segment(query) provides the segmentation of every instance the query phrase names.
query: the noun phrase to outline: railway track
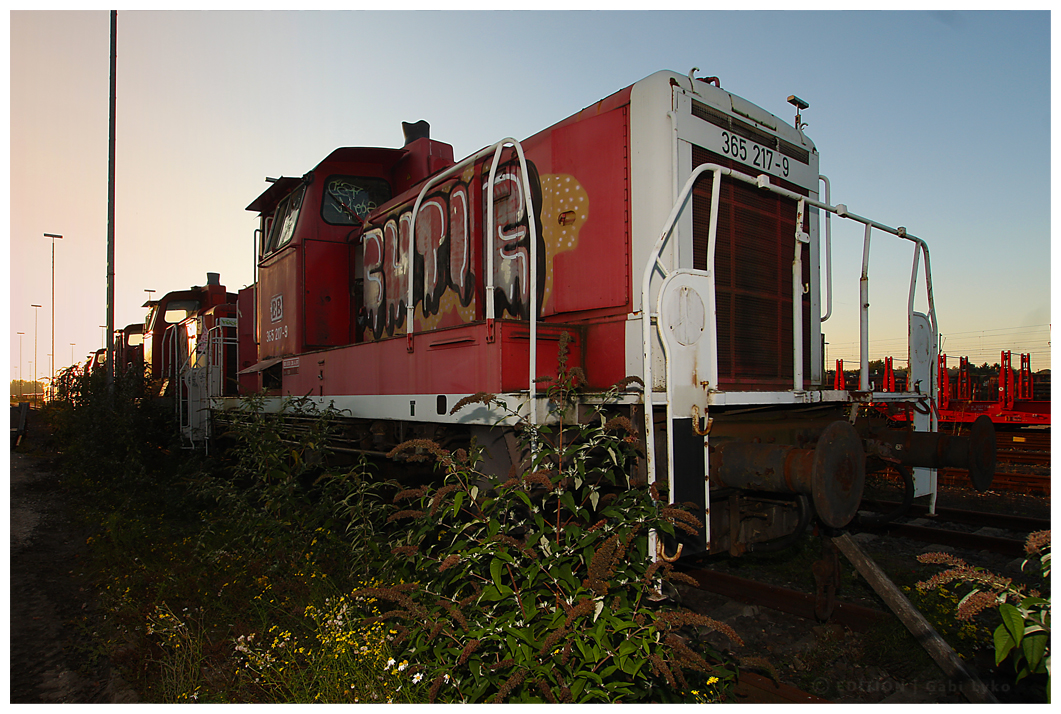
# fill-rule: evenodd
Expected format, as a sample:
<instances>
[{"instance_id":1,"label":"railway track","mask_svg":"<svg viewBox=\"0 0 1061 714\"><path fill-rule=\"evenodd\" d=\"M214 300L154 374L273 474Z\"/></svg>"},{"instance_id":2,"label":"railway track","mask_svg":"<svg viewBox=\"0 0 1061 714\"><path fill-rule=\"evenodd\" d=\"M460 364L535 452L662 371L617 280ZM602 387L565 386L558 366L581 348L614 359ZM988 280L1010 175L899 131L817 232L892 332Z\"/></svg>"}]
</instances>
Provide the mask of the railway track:
<instances>
[{"instance_id":1,"label":"railway track","mask_svg":"<svg viewBox=\"0 0 1061 714\"><path fill-rule=\"evenodd\" d=\"M996 471L991 486L992 491L1009 491L1032 494L1051 495L1051 474L1015 473ZM968 471L948 468L937 470L938 484L946 486L968 487L969 483Z\"/></svg>"},{"instance_id":2,"label":"railway track","mask_svg":"<svg viewBox=\"0 0 1061 714\"><path fill-rule=\"evenodd\" d=\"M972 511L950 508L937 508L934 514L929 514L927 505L911 504L904 515L893 522L873 524L865 518L856 522L860 530L886 533L890 535L925 542L1016 557L1024 556L1024 541L1029 533L1051 529L1050 520L1014 515ZM863 501L861 510L879 513L893 513L900 503L887 501Z\"/></svg>"},{"instance_id":3,"label":"railway track","mask_svg":"<svg viewBox=\"0 0 1061 714\"><path fill-rule=\"evenodd\" d=\"M997 446L999 450L1034 450L1049 451L1051 444L1051 434L1047 431L1025 432L1016 433L996 431Z\"/></svg>"},{"instance_id":4,"label":"railway track","mask_svg":"<svg viewBox=\"0 0 1061 714\"><path fill-rule=\"evenodd\" d=\"M767 677L751 672L742 672L735 692L738 703L763 704L816 703L821 704L832 703L828 700L814 695L782 682L776 682Z\"/></svg>"},{"instance_id":5,"label":"railway track","mask_svg":"<svg viewBox=\"0 0 1061 714\"><path fill-rule=\"evenodd\" d=\"M1018 539L925 526L908 523L893 523L865 530L886 533L893 536L908 538L922 542L996 553L1012 557L1018 557L1024 554L1024 541Z\"/></svg>"},{"instance_id":6,"label":"railway track","mask_svg":"<svg viewBox=\"0 0 1061 714\"><path fill-rule=\"evenodd\" d=\"M722 613L746 613L739 619L726 619L742 637L765 630L752 645L777 666L784 684L777 686L772 679L755 675L747 677L743 669L737 691L738 702L773 703L809 701L867 702L894 701L885 696L850 694L852 687L866 683L893 691L915 692L935 675L902 662L883 664L884 670L875 669L874 656L864 661L858 653L848 658L855 676L846 671L831 673L828 669L814 680L807 679L800 666L790 663L808 658L766 622L788 622L794 637L803 632L805 642L812 641L823 647L835 646L820 638L823 630L844 642L869 642L882 627L903 629L895 614L873 597L868 598L845 579L846 584L834 602L826 624L818 616L822 598L814 593L813 568L800 561L786 577L778 573L775 559L755 565L756 554L736 558L708 558L683 569L711 596L742 604L744 608L722 605ZM1050 528L1050 520L1019 515L996 514L955 508L939 508L929 517L926 505L913 504L902 520L911 521L872 529L850 528L849 532L899 585L928 575L916 561L917 553L935 549L951 550L971 564L1002 573L1007 564L1024 556L1023 546L1026 533ZM975 666L991 687L1011 687L1005 674L987 662L978 662ZM863 510L893 511L898 503L884 500L862 502ZM934 676L944 677L926 687L955 687L957 681L940 672ZM937 701L930 695L905 701ZM841 558L840 570L849 571L852 566ZM854 651L869 655L864 645L855 645ZM817 554L817 546L808 543L809 549ZM818 657L816 649L808 657Z\"/></svg>"},{"instance_id":7,"label":"railway track","mask_svg":"<svg viewBox=\"0 0 1061 714\"><path fill-rule=\"evenodd\" d=\"M973 511L961 509L936 507L936 517L946 521L981 527L994 527L1006 530L1030 533L1035 531L1049 529L1051 525L1048 519ZM863 507L882 513L892 511L900 504L895 501L863 501ZM929 510L927 506L920 504L912 504L907 511L909 516L918 517L927 516Z\"/></svg>"}]
</instances>

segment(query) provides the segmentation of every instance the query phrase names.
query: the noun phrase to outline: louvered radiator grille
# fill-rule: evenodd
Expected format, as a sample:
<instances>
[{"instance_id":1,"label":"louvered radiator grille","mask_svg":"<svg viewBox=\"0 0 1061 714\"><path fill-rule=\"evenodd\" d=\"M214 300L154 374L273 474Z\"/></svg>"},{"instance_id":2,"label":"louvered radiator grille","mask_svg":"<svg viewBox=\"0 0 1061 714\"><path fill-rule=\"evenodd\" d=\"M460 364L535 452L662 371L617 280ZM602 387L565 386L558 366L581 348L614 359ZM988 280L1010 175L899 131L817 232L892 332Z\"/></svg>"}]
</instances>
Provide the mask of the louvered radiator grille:
<instances>
[{"instance_id":1,"label":"louvered radiator grille","mask_svg":"<svg viewBox=\"0 0 1061 714\"><path fill-rule=\"evenodd\" d=\"M724 177L722 181L715 258L715 272L719 389L733 391L779 391L792 389L793 372L792 297L791 265L794 253L796 202L791 200ZM705 270L710 216L713 174L707 173L699 180L693 191L693 268ZM738 170L746 170L729 159L693 146L693 166L714 163ZM806 294L803 299L804 353L804 374L810 374L810 300ZM803 256L803 283L809 283L810 269L809 255L805 249ZM791 190L806 193L792 184L778 182Z\"/></svg>"}]
</instances>

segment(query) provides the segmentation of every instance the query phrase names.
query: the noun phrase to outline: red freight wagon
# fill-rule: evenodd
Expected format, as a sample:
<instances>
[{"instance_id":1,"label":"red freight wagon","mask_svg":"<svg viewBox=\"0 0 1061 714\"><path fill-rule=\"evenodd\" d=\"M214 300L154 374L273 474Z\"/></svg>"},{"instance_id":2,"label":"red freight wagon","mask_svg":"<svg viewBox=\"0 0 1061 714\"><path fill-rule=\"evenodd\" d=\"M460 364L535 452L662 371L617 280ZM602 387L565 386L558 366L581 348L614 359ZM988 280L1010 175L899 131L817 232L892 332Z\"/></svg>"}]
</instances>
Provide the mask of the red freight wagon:
<instances>
[{"instance_id":1,"label":"red freight wagon","mask_svg":"<svg viewBox=\"0 0 1061 714\"><path fill-rule=\"evenodd\" d=\"M509 137L457 162L449 145L430 138L425 124L408 125L404 148L338 148L301 178L278 178L247 208L259 214L257 281L238 298L238 379L243 392L265 391L274 410L289 396L306 397L347 414L348 443L374 453L418 435L454 443L474 438L489 451L488 467L504 474L517 459L503 411L482 406L450 412L459 399L484 391L496 394L533 423L556 418L535 380L557 373L562 340L568 367L582 367L589 383L582 398L590 402L627 375L641 378L645 386L620 393L615 406L642 424L647 453L640 476L657 482L671 500L700 503L707 526L685 551L738 552L806 526L810 509L828 526L841 527L855 516L866 471L897 461L907 469L916 495L934 495L937 458L907 444L910 432L889 432L884 420L860 417L860 405L880 402L913 407L916 438L936 444L932 388L914 392L874 392L868 380L868 298L861 300L862 366L857 389L838 389L824 382L822 324L830 317L829 217L835 215L866 226L866 254L844 274L868 291L870 231L908 242L912 250L911 286L895 300L908 300L910 380L934 386L938 337L927 245L915 236L831 205L815 145L803 134L798 112L808 107L795 96L796 127L720 87L719 82L661 71L520 142ZM991 478L994 441L953 448L981 486ZM236 399L213 401L214 408L233 409Z\"/></svg>"}]
</instances>

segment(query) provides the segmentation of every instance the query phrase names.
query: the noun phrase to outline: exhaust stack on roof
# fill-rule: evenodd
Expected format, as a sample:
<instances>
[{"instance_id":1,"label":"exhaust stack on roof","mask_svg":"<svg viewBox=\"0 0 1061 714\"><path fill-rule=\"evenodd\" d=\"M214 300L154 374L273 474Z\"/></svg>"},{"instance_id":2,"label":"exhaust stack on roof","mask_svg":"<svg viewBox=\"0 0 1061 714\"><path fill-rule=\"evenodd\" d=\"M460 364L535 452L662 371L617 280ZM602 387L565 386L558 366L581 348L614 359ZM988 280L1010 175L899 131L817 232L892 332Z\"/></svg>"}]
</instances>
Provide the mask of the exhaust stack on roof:
<instances>
[{"instance_id":1,"label":"exhaust stack on roof","mask_svg":"<svg viewBox=\"0 0 1061 714\"><path fill-rule=\"evenodd\" d=\"M430 138L430 126L428 122L423 119L415 123L402 122L402 126L405 139L404 147L419 139L424 138Z\"/></svg>"}]
</instances>

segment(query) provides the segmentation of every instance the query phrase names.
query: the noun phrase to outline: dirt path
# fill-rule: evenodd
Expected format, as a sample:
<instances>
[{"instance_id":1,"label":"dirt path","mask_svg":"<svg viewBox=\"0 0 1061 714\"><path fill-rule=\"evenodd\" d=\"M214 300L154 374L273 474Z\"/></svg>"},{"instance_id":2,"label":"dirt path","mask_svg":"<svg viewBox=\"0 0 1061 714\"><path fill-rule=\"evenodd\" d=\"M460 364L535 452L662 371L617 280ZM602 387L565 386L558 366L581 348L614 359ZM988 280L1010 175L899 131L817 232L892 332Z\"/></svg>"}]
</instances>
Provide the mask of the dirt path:
<instances>
[{"instance_id":1,"label":"dirt path","mask_svg":"<svg viewBox=\"0 0 1061 714\"><path fill-rule=\"evenodd\" d=\"M35 446L27 441L10 455L10 703L113 703L138 701L136 693L111 671L106 658L94 654L93 628L99 616L94 609L94 596L84 572L85 540L67 514L67 504L58 477L46 459L27 452Z\"/></svg>"}]
</instances>

